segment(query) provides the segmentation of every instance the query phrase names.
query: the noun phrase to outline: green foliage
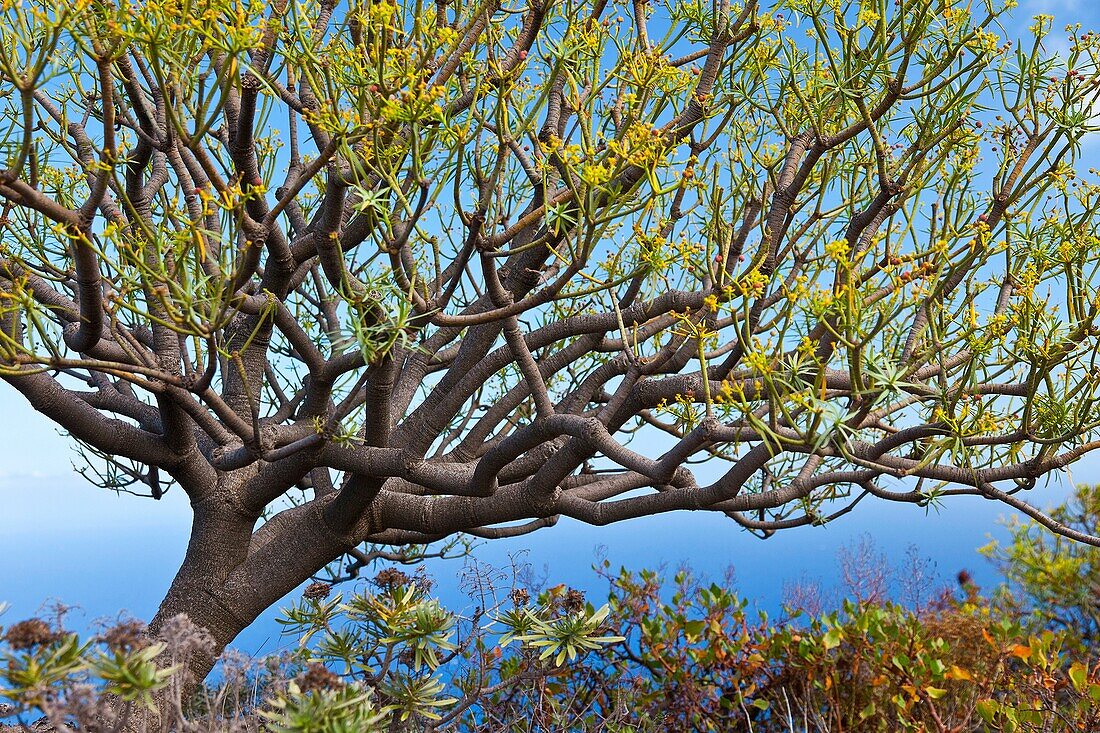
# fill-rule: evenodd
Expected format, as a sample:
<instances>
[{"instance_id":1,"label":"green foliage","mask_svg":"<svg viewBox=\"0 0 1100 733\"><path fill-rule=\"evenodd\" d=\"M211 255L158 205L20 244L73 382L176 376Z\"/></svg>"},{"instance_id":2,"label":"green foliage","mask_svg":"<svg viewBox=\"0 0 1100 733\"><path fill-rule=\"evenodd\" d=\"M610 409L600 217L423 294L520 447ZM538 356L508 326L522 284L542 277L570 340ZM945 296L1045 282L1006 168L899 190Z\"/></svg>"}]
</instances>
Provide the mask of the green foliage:
<instances>
[{"instance_id":1,"label":"green foliage","mask_svg":"<svg viewBox=\"0 0 1100 733\"><path fill-rule=\"evenodd\" d=\"M561 667L624 639L604 633L610 608L592 609L575 591L544 594L534 606L524 604L466 618L443 608L437 600L428 596L429 585L423 577L413 578L393 569L384 571L375 579L373 592L358 592L345 599L341 593L331 598L311 597L286 610L280 622L300 639L299 659L306 664L341 669L345 678L372 685L379 693L381 712L396 715L399 720L440 720L448 709L472 692L473 679L454 678L457 660L491 659L521 675L558 674ZM455 695L447 694L444 673L450 671Z\"/></svg>"},{"instance_id":2,"label":"green foliage","mask_svg":"<svg viewBox=\"0 0 1100 733\"><path fill-rule=\"evenodd\" d=\"M553 731L653 732L671 730L829 733L835 731L892 732L1055 733L1095 730L1100 726L1100 652L1093 629L1077 625L1092 612L1077 587L1089 581L1098 552L1043 533L1033 524L1013 523L1011 543L984 549L1004 572L1006 582L985 596L964 573L958 590L944 589L930 601L907 607L884 597L868 546L844 569L853 598L820 610L810 598L789 602L777 618L751 612L729 583L704 582L685 569L668 578L654 571L613 570L605 561L595 569L608 583L607 603L596 609L580 592L560 584L539 591L514 583L503 595L490 581L472 615L449 610L432 596L428 579L388 569L354 591L330 595L328 584L314 583L281 620L298 643L288 657L266 661L264 676L242 685L228 666L221 683L252 689L251 698L207 688L200 699L180 707L161 729L347 733L438 731L535 733ZM52 720L85 720L119 703L147 709L186 668L181 630L165 631L167 641L152 644L130 623L85 642L37 618L8 626L0 653L2 694L17 715L44 713ZM1071 501L1051 512L1077 528L1093 527L1100 519L1097 488L1081 487Z\"/></svg>"},{"instance_id":3,"label":"green foliage","mask_svg":"<svg viewBox=\"0 0 1100 733\"><path fill-rule=\"evenodd\" d=\"M623 641L624 637L596 635L609 613L609 607L605 606L594 612L580 612L572 613L547 620L540 618L540 614L531 614L532 622L529 626L527 632L519 635L511 634L511 638L541 650L537 660L542 661L553 656L555 665L560 666L566 661L574 661L580 653L598 650L602 645ZM506 625L508 620L505 616L502 621Z\"/></svg>"},{"instance_id":4,"label":"green foliage","mask_svg":"<svg viewBox=\"0 0 1100 733\"><path fill-rule=\"evenodd\" d=\"M285 694L278 696L271 701L271 710L261 711L261 715L270 722L270 729L275 733L380 733L386 730L385 721L391 716L375 708L371 692L351 685L303 692L295 682L290 682Z\"/></svg>"},{"instance_id":5,"label":"green foliage","mask_svg":"<svg viewBox=\"0 0 1100 733\"><path fill-rule=\"evenodd\" d=\"M105 683L105 690L127 701L140 701L151 709L156 709L152 694L167 685L169 679L176 670L174 666L158 667L156 660L166 648L164 644L153 644L137 650L116 649L95 659L92 669L95 675Z\"/></svg>"},{"instance_id":6,"label":"green foliage","mask_svg":"<svg viewBox=\"0 0 1100 733\"><path fill-rule=\"evenodd\" d=\"M1012 592L1026 608L1035 613L1044 624L1054 628L1072 627L1089 647L1100 645L1100 553L1097 549L1048 532L1037 523L1010 520L1010 541L1004 544L994 540L981 551L994 562L1004 575ZM1100 527L1100 486L1081 485L1067 502L1053 509L1050 518L1078 532L1095 533Z\"/></svg>"},{"instance_id":7,"label":"green foliage","mask_svg":"<svg viewBox=\"0 0 1100 733\"><path fill-rule=\"evenodd\" d=\"M13 700L34 705L40 703L50 688L69 680L86 665L87 645L82 645L74 634L55 635L53 639L27 648L19 649L21 645L13 646L6 659L7 664L4 676L6 683L3 694ZM9 629L9 647L11 642Z\"/></svg>"}]
</instances>

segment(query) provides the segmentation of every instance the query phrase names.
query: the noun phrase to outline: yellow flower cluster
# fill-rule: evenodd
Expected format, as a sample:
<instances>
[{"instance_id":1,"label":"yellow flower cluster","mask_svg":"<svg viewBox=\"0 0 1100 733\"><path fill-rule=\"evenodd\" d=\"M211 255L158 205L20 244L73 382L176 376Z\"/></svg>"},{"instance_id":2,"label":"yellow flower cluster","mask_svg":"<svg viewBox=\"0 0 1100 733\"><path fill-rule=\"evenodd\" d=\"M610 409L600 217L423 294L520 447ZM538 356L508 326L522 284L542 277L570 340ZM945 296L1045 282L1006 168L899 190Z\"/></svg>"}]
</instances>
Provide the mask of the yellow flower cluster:
<instances>
[{"instance_id":1,"label":"yellow flower cluster","mask_svg":"<svg viewBox=\"0 0 1100 733\"><path fill-rule=\"evenodd\" d=\"M1034 22L1029 28L1030 32L1037 37L1042 37L1049 33L1053 23L1054 16L1049 14L1038 14L1034 16Z\"/></svg>"},{"instance_id":2,"label":"yellow flower cluster","mask_svg":"<svg viewBox=\"0 0 1100 733\"><path fill-rule=\"evenodd\" d=\"M999 48L1001 40L997 34L983 29L976 29L974 37L968 47L977 54L992 54L997 52Z\"/></svg>"},{"instance_id":3,"label":"yellow flower cluster","mask_svg":"<svg viewBox=\"0 0 1100 733\"><path fill-rule=\"evenodd\" d=\"M771 360L762 351L756 350L752 350L745 355L745 363L754 370L762 374L769 372L771 367Z\"/></svg>"},{"instance_id":4,"label":"yellow flower cluster","mask_svg":"<svg viewBox=\"0 0 1100 733\"><path fill-rule=\"evenodd\" d=\"M416 85L384 100L380 110L382 118L391 121L407 122L426 119L436 119L442 111L441 100L445 93L445 89L436 85L429 86L421 79Z\"/></svg>"},{"instance_id":5,"label":"yellow flower cluster","mask_svg":"<svg viewBox=\"0 0 1100 733\"><path fill-rule=\"evenodd\" d=\"M1064 161L1060 161L1047 175L1049 179L1053 181L1054 187L1063 193L1067 191L1068 184L1076 178L1076 173L1072 166Z\"/></svg>"},{"instance_id":6,"label":"yellow flower cluster","mask_svg":"<svg viewBox=\"0 0 1100 733\"><path fill-rule=\"evenodd\" d=\"M372 23L378 26L384 26L388 24L395 14L397 10L397 5L382 0L380 1L371 3L369 9L369 18Z\"/></svg>"},{"instance_id":7,"label":"yellow flower cluster","mask_svg":"<svg viewBox=\"0 0 1100 733\"><path fill-rule=\"evenodd\" d=\"M762 292L768 281L767 276L757 268L754 268L737 279L734 284L734 290L742 296L757 296Z\"/></svg>"},{"instance_id":8,"label":"yellow flower cluster","mask_svg":"<svg viewBox=\"0 0 1100 733\"><path fill-rule=\"evenodd\" d=\"M830 242L825 245L825 252L828 257L837 261L846 260L851 250L848 242L846 238L842 238Z\"/></svg>"},{"instance_id":9,"label":"yellow flower cluster","mask_svg":"<svg viewBox=\"0 0 1100 733\"><path fill-rule=\"evenodd\" d=\"M808 282L809 278L805 274L796 276L793 287L787 290L786 297L789 303L794 304L805 297L809 292Z\"/></svg>"},{"instance_id":10,"label":"yellow flower cluster","mask_svg":"<svg viewBox=\"0 0 1100 733\"><path fill-rule=\"evenodd\" d=\"M879 13L868 7L860 8L858 15L858 22L859 26L874 26L882 17Z\"/></svg>"},{"instance_id":11,"label":"yellow flower cluster","mask_svg":"<svg viewBox=\"0 0 1100 733\"><path fill-rule=\"evenodd\" d=\"M611 166L605 161L600 162L588 162L581 166L580 175L581 180L591 186L596 187L600 186L608 182L612 178L613 172Z\"/></svg>"},{"instance_id":12,"label":"yellow flower cluster","mask_svg":"<svg viewBox=\"0 0 1100 733\"><path fill-rule=\"evenodd\" d=\"M1015 276L1015 291L1019 294L1027 295L1033 292L1035 287L1039 284L1041 277L1034 263L1028 263L1026 267Z\"/></svg>"},{"instance_id":13,"label":"yellow flower cluster","mask_svg":"<svg viewBox=\"0 0 1100 733\"><path fill-rule=\"evenodd\" d=\"M714 399L716 403L732 402L734 392L729 379L721 381L719 392Z\"/></svg>"},{"instance_id":14,"label":"yellow flower cluster","mask_svg":"<svg viewBox=\"0 0 1100 733\"><path fill-rule=\"evenodd\" d=\"M668 152L664 137L659 130L641 121L637 121L628 128L620 139L609 140L607 144L608 151L617 158L622 158L628 164L637 165L648 168L659 163L664 159Z\"/></svg>"},{"instance_id":15,"label":"yellow flower cluster","mask_svg":"<svg viewBox=\"0 0 1100 733\"><path fill-rule=\"evenodd\" d=\"M778 60L780 45L779 39L775 38L766 38L760 40L752 47L751 52L753 58L761 72L778 66Z\"/></svg>"},{"instance_id":16,"label":"yellow flower cluster","mask_svg":"<svg viewBox=\"0 0 1100 733\"><path fill-rule=\"evenodd\" d=\"M943 18L951 26L956 26L965 23L969 18L969 13L964 9L952 7L948 7L943 12Z\"/></svg>"},{"instance_id":17,"label":"yellow flower cluster","mask_svg":"<svg viewBox=\"0 0 1100 733\"><path fill-rule=\"evenodd\" d=\"M662 54L657 52L636 52L625 57L620 68L620 73L624 76L627 83L638 89L651 89L655 87L677 86L681 82L690 81L691 76L690 72L670 65L667 58Z\"/></svg>"}]
</instances>

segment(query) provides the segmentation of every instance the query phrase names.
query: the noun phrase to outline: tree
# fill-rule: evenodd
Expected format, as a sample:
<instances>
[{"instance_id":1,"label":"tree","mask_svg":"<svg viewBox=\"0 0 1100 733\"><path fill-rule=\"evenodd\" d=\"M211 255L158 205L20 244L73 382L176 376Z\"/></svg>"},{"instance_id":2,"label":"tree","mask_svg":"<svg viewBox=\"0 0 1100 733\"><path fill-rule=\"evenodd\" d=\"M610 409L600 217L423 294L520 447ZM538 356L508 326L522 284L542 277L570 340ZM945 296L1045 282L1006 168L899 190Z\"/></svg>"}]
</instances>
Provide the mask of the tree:
<instances>
[{"instance_id":1,"label":"tree","mask_svg":"<svg viewBox=\"0 0 1100 733\"><path fill-rule=\"evenodd\" d=\"M676 510L718 511L758 534L832 520L866 497L923 504L966 493L1003 501L1074 539L1100 543L1033 510L1017 493L1097 447L1097 186L1074 171L1100 88L1096 36L1071 29L1070 50L1058 58L1043 50L1052 19L1036 18L1031 41L1014 49L995 34L1002 10L939 0L859 3L792 0L772 8L695 0L611 6L604 2L465 3L201 0L30 0L3 3L0 56L4 95L0 361L5 381L81 443L90 476L107 487L160 497L175 486L188 495L195 519L185 558L151 628L183 612L224 646L270 604L357 546L417 546L461 533L488 538L532 533L563 516L598 525Z\"/></svg>"}]
</instances>

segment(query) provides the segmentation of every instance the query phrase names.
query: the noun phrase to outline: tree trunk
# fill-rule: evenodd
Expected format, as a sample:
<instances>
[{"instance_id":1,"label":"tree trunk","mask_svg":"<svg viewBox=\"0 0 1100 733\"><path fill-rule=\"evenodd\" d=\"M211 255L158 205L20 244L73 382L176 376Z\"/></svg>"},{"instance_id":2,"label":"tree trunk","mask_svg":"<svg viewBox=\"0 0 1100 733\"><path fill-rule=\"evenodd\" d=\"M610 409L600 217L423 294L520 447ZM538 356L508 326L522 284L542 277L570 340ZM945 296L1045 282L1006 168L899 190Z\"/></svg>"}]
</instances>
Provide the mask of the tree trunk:
<instances>
[{"instance_id":1,"label":"tree trunk","mask_svg":"<svg viewBox=\"0 0 1100 733\"><path fill-rule=\"evenodd\" d=\"M202 502L194 505L192 530L184 559L166 595L149 625L152 636L161 636L167 621L183 613L190 621L210 634L213 642L212 653L195 653L189 664L196 685L206 677L220 652L255 618L242 617L225 596L224 588L230 573L246 559L255 519L232 515L221 507L211 506L212 502Z\"/></svg>"},{"instance_id":2,"label":"tree trunk","mask_svg":"<svg viewBox=\"0 0 1100 733\"><path fill-rule=\"evenodd\" d=\"M183 563L149 627L151 636L164 638L171 619L181 614L209 634L213 643L187 659L189 674L179 692L183 700L189 699L210 672L219 656L230 643L261 614L355 544L349 537L331 532L323 517L324 501L314 501L276 515L253 534L255 519L230 515L221 508L214 510L196 505L192 534Z\"/></svg>"}]
</instances>

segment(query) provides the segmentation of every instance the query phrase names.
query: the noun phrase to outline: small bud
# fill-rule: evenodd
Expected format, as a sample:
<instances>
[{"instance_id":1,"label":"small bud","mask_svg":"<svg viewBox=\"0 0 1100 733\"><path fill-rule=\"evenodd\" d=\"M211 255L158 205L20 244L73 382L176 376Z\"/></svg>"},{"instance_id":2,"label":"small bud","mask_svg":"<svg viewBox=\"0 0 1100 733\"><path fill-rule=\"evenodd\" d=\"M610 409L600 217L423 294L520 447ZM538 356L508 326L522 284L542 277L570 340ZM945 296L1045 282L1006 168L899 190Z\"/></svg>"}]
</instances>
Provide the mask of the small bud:
<instances>
[{"instance_id":1,"label":"small bud","mask_svg":"<svg viewBox=\"0 0 1100 733\"><path fill-rule=\"evenodd\" d=\"M309 600L321 600L327 597L331 590L331 585L324 582L317 581L308 585L303 592L303 597Z\"/></svg>"},{"instance_id":2,"label":"small bud","mask_svg":"<svg viewBox=\"0 0 1100 733\"><path fill-rule=\"evenodd\" d=\"M118 624L105 632L102 636L102 640L110 650L119 653L127 653L145 648L149 645L149 641L145 634L145 625L139 621L129 620Z\"/></svg>"},{"instance_id":3,"label":"small bud","mask_svg":"<svg viewBox=\"0 0 1100 733\"><path fill-rule=\"evenodd\" d=\"M33 649L38 646L50 644L61 638L60 634L53 631L47 623L41 619L33 618L13 624L8 628L3 638L13 650L22 651Z\"/></svg>"},{"instance_id":4,"label":"small bud","mask_svg":"<svg viewBox=\"0 0 1100 733\"><path fill-rule=\"evenodd\" d=\"M304 673L297 678L299 688L306 693L323 690L338 689L342 687L343 683L339 676L318 662L310 665Z\"/></svg>"},{"instance_id":5,"label":"small bud","mask_svg":"<svg viewBox=\"0 0 1100 733\"><path fill-rule=\"evenodd\" d=\"M405 586L410 584L412 580L408 575L394 568L385 568L378 573L372 581L377 587L385 589L392 589L396 587Z\"/></svg>"}]
</instances>

